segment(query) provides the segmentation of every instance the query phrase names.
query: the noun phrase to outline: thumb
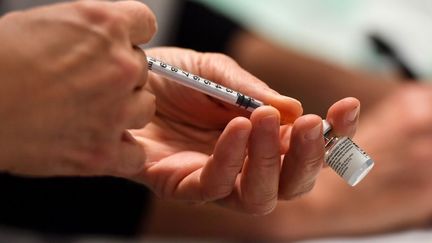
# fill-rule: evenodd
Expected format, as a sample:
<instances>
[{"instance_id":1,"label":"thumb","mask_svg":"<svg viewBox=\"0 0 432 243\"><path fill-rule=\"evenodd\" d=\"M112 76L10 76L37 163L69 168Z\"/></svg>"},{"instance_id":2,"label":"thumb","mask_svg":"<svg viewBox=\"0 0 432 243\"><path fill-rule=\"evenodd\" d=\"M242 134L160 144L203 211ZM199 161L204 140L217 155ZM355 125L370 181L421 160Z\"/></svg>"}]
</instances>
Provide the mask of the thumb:
<instances>
[{"instance_id":1,"label":"thumb","mask_svg":"<svg viewBox=\"0 0 432 243\"><path fill-rule=\"evenodd\" d=\"M108 3L110 4L125 17L126 22L125 25L129 33L129 37L132 43L132 44L136 45L148 42L154 36L157 31L157 24L155 14L144 4L138 1L116 1L118 2Z\"/></svg>"}]
</instances>

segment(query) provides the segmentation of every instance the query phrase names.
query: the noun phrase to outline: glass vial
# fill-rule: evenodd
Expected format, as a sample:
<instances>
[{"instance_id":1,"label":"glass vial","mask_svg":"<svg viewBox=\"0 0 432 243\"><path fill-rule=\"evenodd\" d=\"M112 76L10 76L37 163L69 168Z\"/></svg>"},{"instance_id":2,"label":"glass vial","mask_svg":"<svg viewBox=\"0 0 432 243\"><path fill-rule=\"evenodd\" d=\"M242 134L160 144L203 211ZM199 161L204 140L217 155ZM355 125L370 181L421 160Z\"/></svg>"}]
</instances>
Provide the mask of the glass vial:
<instances>
[{"instance_id":1,"label":"glass vial","mask_svg":"<svg viewBox=\"0 0 432 243\"><path fill-rule=\"evenodd\" d=\"M323 120L323 132L325 140L325 162L350 185L354 186L362 180L374 166L373 160L360 148L348 137L339 137L332 133L332 126L325 120Z\"/></svg>"}]
</instances>

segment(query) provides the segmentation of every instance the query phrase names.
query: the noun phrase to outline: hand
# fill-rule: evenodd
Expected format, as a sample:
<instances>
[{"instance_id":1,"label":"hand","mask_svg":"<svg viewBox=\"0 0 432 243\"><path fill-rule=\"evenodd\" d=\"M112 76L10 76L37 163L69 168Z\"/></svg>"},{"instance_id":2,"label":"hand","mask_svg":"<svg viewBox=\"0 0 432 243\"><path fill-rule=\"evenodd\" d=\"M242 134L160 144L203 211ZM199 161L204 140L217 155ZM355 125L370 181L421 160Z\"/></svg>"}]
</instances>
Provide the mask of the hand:
<instances>
[{"instance_id":1,"label":"hand","mask_svg":"<svg viewBox=\"0 0 432 243\"><path fill-rule=\"evenodd\" d=\"M278 110L269 106L260 107L251 114L249 120L239 115L249 116L249 114L237 107L229 105L150 73L146 88L157 97L157 110L155 119L143 129L133 131L137 150L145 151L141 158L129 158L133 160L144 161L144 168L135 175L122 175L146 184L160 197L195 201L199 202L214 201L227 207L253 214L266 214L274 208L278 199L290 199L311 189L316 176L322 166L324 153L321 122L321 118L313 115L308 115L298 118L293 125L280 126ZM172 48L147 50L148 55L155 57L198 75L261 100L266 103L276 105L298 116L302 113L298 101L280 95L242 69L232 60L219 54L205 54L192 51ZM358 115L359 102L355 99L349 98L339 102L330 109L328 119L333 123L335 131L343 135L353 135Z\"/></svg>"},{"instance_id":2,"label":"hand","mask_svg":"<svg viewBox=\"0 0 432 243\"><path fill-rule=\"evenodd\" d=\"M368 152L375 162L375 166L365 180L354 188L349 188L332 176L323 173L316 188L309 195L321 195L321 198L316 198L312 201L318 202L321 213L317 213L317 217L333 223L322 223L323 227L322 232L326 232L326 227L332 227L327 230L327 234L352 233L363 233L385 231L418 226L425 226L429 224L432 216L432 174L432 111L430 107L432 103L432 87L424 85L416 86L404 86L384 100L371 111L363 116L356 137L358 144ZM331 220L337 217L337 221Z\"/></svg>"},{"instance_id":3,"label":"hand","mask_svg":"<svg viewBox=\"0 0 432 243\"><path fill-rule=\"evenodd\" d=\"M257 220L254 218L209 206L193 207L179 203L156 200L148 224L147 232L155 232L160 235L182 237L223 237L231 239L261 239L265 241L293 241L323 237L335 237L387 232L404 229L430 227L432 212L432 162L432 111L430 107L432 100L432 87L425 85L401 86L362 116L355 138L356 143L366 150L375 162L375 166L363 181L354 188L348 185L331 170L323 170L317 178L316 185L310 193L290 202L280 202L275 210L270 214ZM176 225L170 224L173 220L175 214Z\"/></svg>"},{"instance_id":4,"label":"hand","mask_svg":"<svg viewBox=\"0 0 432 243\"><path fill-rule=\"evenodd\" d=\"M154 96L143 89L147 75L147 69L142 66L143 53L133 49L131 45L146 42L154 35L156 29L155 18L152 12L144 5L134 1L127 1L114 3L98 1L78 1L80 2L54 5L21 12L12 13L0 19L0 74L1 79L0 100L0 170L17 174L34 175L89 175L108 174L112 171L126 171L135 165L116 163L124 157L129 145L125 140L125 128L140 128L152 118L155 109Z\"/></svg>"}]
</instances>

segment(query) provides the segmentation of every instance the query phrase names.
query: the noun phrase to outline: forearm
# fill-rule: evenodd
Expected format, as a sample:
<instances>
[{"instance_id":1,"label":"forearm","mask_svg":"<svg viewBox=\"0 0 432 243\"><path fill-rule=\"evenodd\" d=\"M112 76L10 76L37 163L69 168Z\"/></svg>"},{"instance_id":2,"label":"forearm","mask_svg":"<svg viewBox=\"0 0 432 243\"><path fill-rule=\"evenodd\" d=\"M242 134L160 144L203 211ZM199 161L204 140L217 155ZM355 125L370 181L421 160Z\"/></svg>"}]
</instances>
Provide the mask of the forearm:
<instances>
[{"instance_id":1,"label":"forearm","mask_svg":"<svg viewBox=\"0 0 432 243\"><path fill-rule=\"evenodd\" d=\"M266 82L273 88L286 95L299 99L302 103L306 113L313 113L324 115L330 105L342 98L350 96L356 97L361 101L363 110L366 110L387 94L389 94L399 84L394 80L386 80L359 73L339 67L288 49L280 47L260 37L247 32L240 32L232 38L230 52L233 57L238 61L240 65L258 77Z\"/></svg>"},{"instance_id":2,"label":"forearm","mask_svg":"<svg viewBox=\"0 0 432 243\"><path fill-rule=\"evenodd\" d=\"M345 231L339 224L331 223L334 217L328 217L327 213L321 208L319 199L309 194L304 197L290 202L283 202L279 204L275 211L268 215L261 217L257 217L234 212L210 204L206 205L192 205L179 202L169 202L156 200L152 213L147 221L146 236L164 237L201 238L225 238L237 240L259 239L266 240L295 240L342 234L352 233L352 231Z\"/></svg>"},{"instance_id":3,"label":"forearm","mask_svg":"<svg viewBox=\"0 0 432 243\"><path fill-rule=\"evenodd\" d=\"M419 213L410 213L407 207L394 202L400 201L400 195L388 193L384 196L375 196L381 194L372 188L377 181L371 178L355 188L342 184L332 171L323 171L312 192L298 199L288 202L279 203L278 207L270 214L262 217L256 217L227 210L211 204L203 205L192 205L180 202L170 202L155 200L151 216L147 218L146 236L209 239L219 239L223 238L235 240L277 240L288 241L324 237L335 237L360 235L383 232L398 229L424 225L426 217L419 218L416 214L428 215L424 211L427 207L418 205Z\"/></svg>"},{"instance_id":4,"label":"forearm","mask_svg":"<svg viewBox=\"0 0 432 243\"><path fill-rule=\"evenodd\" d=\"M262 217L256 217L231 211L212 205L190 205L179 202L167 202L157 200L147 223L147 229L145 229L146 236L165 237L196 238L211 238L216 239L220 238L237 239L289 239L302 238L303 235L299 235L296 231L300 231L304 224L300 223L292 224L283 223L280 216L280 207L269 215ZM294 219L299 212L294 210L290 218Z\"/></svg>"}]
</instances>

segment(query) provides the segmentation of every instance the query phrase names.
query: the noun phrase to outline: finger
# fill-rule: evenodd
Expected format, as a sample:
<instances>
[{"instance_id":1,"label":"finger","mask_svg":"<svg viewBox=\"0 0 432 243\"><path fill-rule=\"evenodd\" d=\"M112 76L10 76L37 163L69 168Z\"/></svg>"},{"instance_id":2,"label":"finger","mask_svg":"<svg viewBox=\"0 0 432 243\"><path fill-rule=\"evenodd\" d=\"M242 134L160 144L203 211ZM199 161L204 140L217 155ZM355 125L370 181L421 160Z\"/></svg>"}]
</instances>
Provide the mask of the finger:
<instances>
[{"instance_id":1,"label":"finger","mask_svg":"<svg viewBox=\"0 0 432 243\"><path fill-rule=\"evenodd\" d=\"M115 9L121 12L127 19L126 24L127 28L129 32L129 37L132 44L135 45L146 43L153 37L157 30L157 25L156 18L153 12L144 4L137 1L120 1L112 3Z\"/></svg>"},{"instance_id":2,"label":"finger","mask_svg":"<svg viewBox=\"0 0 432 243\"><path fill-rule=\"evenodd\" d=\"M150 187L155 188L155 192L160 196L167 198L171 198L195 201L211 201L222 198L231 193L233 188L238 174L242 167L249 134L251 128L250 122L244 118L237 118L229 123L217 143L212 157L203 154L192 152L183 152L169 157L159 162L151 168L146 170L147 177L150 178L149 183ZM151 178L157 178L157 180L152 180Z\"/></svg>"},{"instance_id":3,"label":"finger","mask_svg":"<svg viewBox=\"0 0 432 243\"><path fill-rule=\"evenodd\" d=\"M136 90L140 90L145 84L147 80L148 70L143 62L143 58L145 58L145 54L143 52L139 52L131 47L116 49L113 53L116 61L110 62L103 72L97 75L105 77L109 80L116 81L111 85L106 85L107 90L110 91L110 95L118 94L124 97L127 96L127 97ZM113 92L113 89L116 89L116 92Z\"/></svg>"},{"instance_id":4,"label":"finger","mask_svg":"<svg viewBox=\"0 0 432 243\"><path fill-rule=\"evenodd\" d=\"M133 46L133 50L134 54L138 60L141 65L142 69L141 70L141 74L138 80L137 81L136 85L134 88L134 92L139 91L141 91L144 87L147 81L148 73L148 72L147 68L145 68L147 65L147 60L145 52L140 48L136 46Z\"/></svg>"},{"instance_id":5,"label":"finger","mask_svg":"<svg viewBox=\"0 0 432 243\"><path fill-rule=\"evenodd\" d=\"M279 131L279 113L274 107L265 106L257 109L252 113L251 120L253 128L250 137L248 151L248 158L242 171L241 186L241 196L246 212L261 215L266 214L272 211L276 205L277 201L281 157L280 156Z\"/></svg>"},{"instance_id":6,"label":"finger","mask_svg":"<svg viewBox=\"0 0 432 243\"><path fill-rule=\"evenodd\" d=\"M242 168L246 154L246 150L249 136L251 131L251 124L249 120L243 117L239 117L234 119L229 123L220 137L215 147L214 152L203 169L200 178L202 194L205 201L211 201L228 196L233 190L236 180L238 174Z\"/></svg>"},{"instance_id":7,"label":"finger","mask_svg":"<svg viewBox=\"0 0 432 243\"><path fill-rule=\"evenodd\" d=\"M155 96L151 93L145 90L140 91L135 93L130 96L126 104L125 110L123 115L126 117L125 120L126 124L125 128L130 129L138 129L142 128L152 120L155 114L156 110L156 100Z\"/></svg>"},{"instance_id":8,"label":"finger","mask_svg":"<svg viewBox=\"0 0 432 243\"><path fill-rule=\"evenodd\" d=\"M194 201L203 201L200 183L200 177L202 169L209 157L208 155L198 152L184 151L165 157L161 160L153 162L147 162L145 165L143 170L132 179L146 185L158 196L165 199L172 199Z\"/></svg>"},{"instance_id":9,"label":"finger","mask_svg":"<svg viewBox=\"0 0 432 243\"><path fill-rule=\"evenodd\" d=\"M334 133L340 136L347 136L352 137L355 133L358 122L359 115L360 109L360 103L357 99L353 98L346 98L337 102L331 106L328 112L326 120L332 125L332 129Z\"/></svg>"},{"instance_id":10,"label":"finger","mask_svg":"<svg viewBox=\"0 0 432 243\"><path fill-rule=\"evenodd\" d=\"M281 115L281 121L284 123L291 123L302 114L303 111L300 102L295 99L285 96L279 94L275 91L269 88L266 84L249 73L240 67L235 61L228 57L220 54L207 53L202 55L202 60L199 64L204 73L199 74L207 78L227 87L243 93L261 101L278 109Z\"/></svg>"},{"instance_id":11,"label":"finger","mask_svg":"<svg viewBox=\"0 0 432 243\"><path fill-rule=\"evenodd\" d=\"M322 122L321 118L315 115L305 115L296 120L292 129L290 145L288 153L284 157L279 188L279 197L287 200L300 195L311 190L314 184L316 178L324 162L324 141L322 133Z\"/></svg>"},{"instance_id":12,"label":"finger","mask_svg":"<svg viewBox=\"0 0 432 243\"><path fill-rule=\"evenodd\" d=\"M284 154L288 152L290 140L291 135L292 125L282 125L280 129L280 134L281 152L279 153Z\"/></svg>"}]
</instances>

